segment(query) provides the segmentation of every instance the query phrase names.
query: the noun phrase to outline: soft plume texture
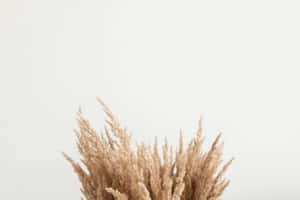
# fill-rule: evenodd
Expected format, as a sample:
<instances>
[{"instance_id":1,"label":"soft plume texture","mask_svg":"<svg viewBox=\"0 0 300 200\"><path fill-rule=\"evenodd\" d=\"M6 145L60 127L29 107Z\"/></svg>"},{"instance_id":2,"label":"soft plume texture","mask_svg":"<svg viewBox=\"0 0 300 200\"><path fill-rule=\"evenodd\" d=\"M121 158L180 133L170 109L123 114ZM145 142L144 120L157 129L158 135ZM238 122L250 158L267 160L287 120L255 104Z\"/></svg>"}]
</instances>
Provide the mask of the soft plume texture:
<instances>
[{"instance_id":1,"label":"soft plume texture","mask_svg":"<svg viewBox=\"0 0 300 200\"><path fill-rule=\"evenodd\" d=\"M81 191L86 200L218 200L230 181L222 177L233 159L230 160L222 166L222 155L223 143L218 144L221 135L219 134L207 152L203 152L202 147L203 141L201 119L199 121L199 127L196 136L191 140L186 149L184 149L182 134L180 130L179 146L174 153L172 145L169 145L166 137L161 149L162 157L160 155L156 136L153 147L142 142L136 144L136 151L134 151L131 145L132 134L129 134L127 128L120 125L119 121L99 97L98 99L107 116L106 124L103 131L99 134L91 127L89 122L83 115L79 108L77 121L80 129L75 131L78 140L77 146L82 157L81 163L77 163L63 152L64 157L71 163L75 172L78 176L81 182Z\"/></svg>"}]
</instances>

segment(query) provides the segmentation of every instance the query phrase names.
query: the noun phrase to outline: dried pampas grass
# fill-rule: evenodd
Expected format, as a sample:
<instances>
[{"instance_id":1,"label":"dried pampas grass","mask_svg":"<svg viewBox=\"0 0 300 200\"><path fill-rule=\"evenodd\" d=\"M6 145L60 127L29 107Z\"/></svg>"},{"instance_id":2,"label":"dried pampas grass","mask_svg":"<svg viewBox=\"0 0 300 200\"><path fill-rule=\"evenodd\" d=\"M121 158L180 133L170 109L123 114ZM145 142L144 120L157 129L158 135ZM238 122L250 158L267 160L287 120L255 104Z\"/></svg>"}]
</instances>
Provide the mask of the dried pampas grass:
<instances>
[{"instance_id":1,"label":"dried pampas grass","mask_svg":"<svg viewBox=\"0 0 300 200\"><path fill-rule=\"evenodd\" d=\"M131 140L132 134L129 134L126 128L122 127L117 119L106 105L98 98L108 118L103 132L98 135L96 131L91 127L89 121L83 117L81 109L79 109L77 119L79 126L79 130L75 130L78 139L77 146L82 157L81 163L85 166L86 170L79 164L63 153L64 157L71 163L81 182L81 190L86 200L218 200L229 183L223 176L228 167L231 163L232 159L230 160L221 167L222 162L221 158L222 154L223 143L219 144L220 135L216 138L208 152L203 152L202 149L203 140L201 124L201 118L199 121L199 127L196 135L184 150L183 143L182 132L180 131L179 147L174 153L166 138L162 147L162 159L159 153L156 136L154 147L148 146L143 142L136 144L137 150L133 151L131 144Z\"/></svg>"}]
</instances>

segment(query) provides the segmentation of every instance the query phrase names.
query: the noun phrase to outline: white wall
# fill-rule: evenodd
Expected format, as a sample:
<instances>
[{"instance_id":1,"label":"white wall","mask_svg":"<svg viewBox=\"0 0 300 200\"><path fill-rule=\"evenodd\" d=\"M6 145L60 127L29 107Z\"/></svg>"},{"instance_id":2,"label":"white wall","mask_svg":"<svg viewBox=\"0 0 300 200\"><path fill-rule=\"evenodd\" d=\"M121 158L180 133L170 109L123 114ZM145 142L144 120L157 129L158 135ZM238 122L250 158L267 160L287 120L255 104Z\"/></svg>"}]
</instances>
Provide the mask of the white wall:
<instances>
[{"instance_id":1,"label":"white wall","mask_svg":"<svg viewBox=\"0 0 300 200\"><path fill-rule=\"evenodd\" d=\"M183 128L186 143L194 135L200 114L204 117L204 133L207 137L207 145L222 130L225 144L225 160L235 155L236 159L226 175L233 181L224 195L224 200L280 199L300 200L299 188L300 168L299 153L300 125L299 120L300 102L300 1L258 0L247 1L233 0L198 1L158 0L145 1L141 0L50 0L2 1L0 3L0 93L0 193L2 199L30 199L34 200L79 199L79 182L68 163L62 157L60 152L65 151L77 159L78 153L75 147L75 135L71 130L76 127L75 114L80 103L83 107L83 111L97 129L103 128L103 113L95 98L99 96L108 104L119 118L134 131L134 139L151 141L156 134L162 139L165 135L176 145L179 128Z\"/></svg>"}]
</instances>

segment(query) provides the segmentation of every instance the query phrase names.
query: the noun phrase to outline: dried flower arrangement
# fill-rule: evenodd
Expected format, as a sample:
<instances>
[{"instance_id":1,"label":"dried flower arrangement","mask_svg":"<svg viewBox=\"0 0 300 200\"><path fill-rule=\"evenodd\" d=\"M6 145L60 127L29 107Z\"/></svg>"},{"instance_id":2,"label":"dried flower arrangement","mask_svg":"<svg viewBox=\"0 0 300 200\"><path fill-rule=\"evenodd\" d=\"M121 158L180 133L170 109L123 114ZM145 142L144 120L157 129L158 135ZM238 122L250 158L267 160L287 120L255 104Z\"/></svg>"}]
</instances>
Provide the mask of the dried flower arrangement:
<instances>
[{"instance_id":1,"label":"dried flower arrangement","mask_svg":"<svg viewBox=\"0 0 300 200\"><path fill-rule=\"evenodd\" d=\"M180 132L179 147L175 152L175 157L174 159L172 145L169 145L166 137L162 149L162 159L159 153L156 136L153 147L142 142L136 144L138 150L134 151L131 146L131 140L132 134L129 134L126 128L121 126L118 120L100 98L98 99L108 118L106 122L108 126L104 125L104 131L99 134L91 127L89 121L83 117L81 109L79 109L77 121L80 129L75 131L78 140L77 146L82 157L81 162L85 166L86 170L63 152L64 157L71 163L81 182L81 190L86 200L195 200L218 200L230 181L223 177L224 173L232 162L233 158L221 167L222 162L221 157L222 155L223 143L219 144L220 135L216 138L208 152L202 152L203 137L202 135L201 118L199 121L199 127L196 135L184 150L183 143L182 132Z\"/></svg>"}]
</instances>

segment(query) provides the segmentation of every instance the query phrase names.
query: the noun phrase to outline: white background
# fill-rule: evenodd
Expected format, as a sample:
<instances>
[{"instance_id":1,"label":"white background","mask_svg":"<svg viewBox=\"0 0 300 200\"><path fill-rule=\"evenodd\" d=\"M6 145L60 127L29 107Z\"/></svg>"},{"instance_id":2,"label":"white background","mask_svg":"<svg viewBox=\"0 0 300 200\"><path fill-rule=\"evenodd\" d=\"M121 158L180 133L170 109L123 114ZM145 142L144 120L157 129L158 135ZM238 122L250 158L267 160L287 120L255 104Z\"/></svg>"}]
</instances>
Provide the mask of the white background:
<instances>
[{"instance_id":1,"label":"white background","mask_svg":"<svg viewBox=\"0 0 300 200\"><path fill-rule=\"evenodd\" d=\"M103 129L104 114L95 97L99 96L108 104L121 121L133 131L134 139L152 141L156 134L161 140L166 135L172 144L177 144L179 128L183 129L185 144L194 136L200 115L204 117L203 127L209 145L221 130L225 144L224 155L226 161L233 155L236 159L226 175L232 182L224 194L223 200L281 199L300 200L299 188L300 168L299 154L300 126L299 120L300 108L300 5L299 1L259 0L244 1L238 0L183 1L173 0L84 0L25 0L1 0L0 5L0 93L0 189L1 199L11 200L18 199L44 200L63 199L80 199L79 182L70 165L63 158L60 152L65 151L75 158L79 158L75 143L75 135L71 130L76 127L75 114L79 105L83 105L83 111L96 129Z\"/></svg>"}]
</instances>

